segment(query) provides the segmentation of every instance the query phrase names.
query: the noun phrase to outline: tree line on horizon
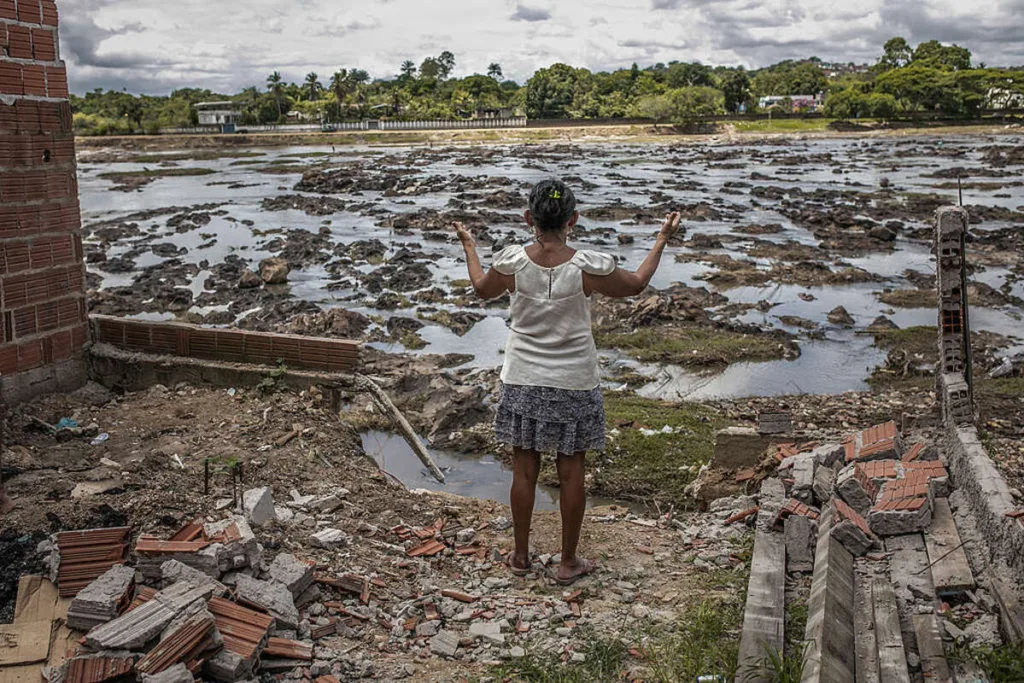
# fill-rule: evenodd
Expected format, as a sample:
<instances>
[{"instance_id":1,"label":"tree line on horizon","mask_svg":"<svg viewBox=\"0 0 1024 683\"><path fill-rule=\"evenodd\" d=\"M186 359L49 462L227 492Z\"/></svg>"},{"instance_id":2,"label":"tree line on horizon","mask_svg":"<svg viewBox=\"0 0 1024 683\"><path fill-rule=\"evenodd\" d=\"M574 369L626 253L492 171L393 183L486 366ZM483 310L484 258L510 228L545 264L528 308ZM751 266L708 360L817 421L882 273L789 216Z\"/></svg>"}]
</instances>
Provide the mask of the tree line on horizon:
<instances>
[{"instance_id":1,"label":"tree line on horizon","mask_svg":"<svg viewBox=\"0 0 1024 683\"><path fill-rule=\"evenodd\" d=\"M786 60L758 70L677 61L600 73L559 63L537 70L523 85L504 78L500 64L492 63L486 73L453 78L457 57L448 50L417 63L406 59L395 78L372 80L364 69L341 68L326 79L310 72L302 83L289 83L275 70L263 83L230 95L194 88L177 89L168 96L133 95L127 92L97 89L82 97L70 96L77 133L98 135L147 132L198 125L196 102L231 100L241 109L241 125L284 123L295 118L328 123L380 118L407 120L472 118L484 111L509 111L535 119L642 118L675 123L718 115L758 111L761 97L783 98L773 106L791 112L790 96L824 95L823 115L832 118L890 118L913 112L932 112L968 118L988 108L1004 108L1024 102L1024 68L993 68L973 63L969 49L932 40L912 47L900 36L887 41L878 60L868 68L840 68L837 75L826 72L820 59Z\"/></svg>"}]
</instances>

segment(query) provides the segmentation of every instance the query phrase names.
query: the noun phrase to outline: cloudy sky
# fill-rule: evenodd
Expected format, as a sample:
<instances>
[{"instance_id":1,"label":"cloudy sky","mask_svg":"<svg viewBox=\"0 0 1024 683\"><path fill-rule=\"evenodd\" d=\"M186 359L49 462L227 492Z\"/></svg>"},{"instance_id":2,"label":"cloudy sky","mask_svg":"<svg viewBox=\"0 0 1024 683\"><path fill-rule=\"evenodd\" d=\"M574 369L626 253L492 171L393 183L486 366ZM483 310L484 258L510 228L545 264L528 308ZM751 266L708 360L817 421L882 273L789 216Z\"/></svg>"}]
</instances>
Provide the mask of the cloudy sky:
<instances>
[{"instance_id":1,"label":"cloudy sky","mask_svg":"<svg viewBox=\"0 0 1024 683\"><path fill-rule=\"evenodd\" d=\"M249 85L262 85L269 71L280 70L287 80L301 81L307 72L316 71L325 82L337 67L363 67L375 78L393 76L404 59L420 60L448 49L457 56L456 76L485 71L489 62L500 62L507 77L523 82L536 68L560 61L597 70L676 60L759 67L784 59L816 55L825 60L873 62L887 38L901 34L913 44L933 38L962 44L974 51L975 59L993 65L1024 64L1024 39L1020 31L1024 0L848 0L525 0L363 0L357 3L326 0L60 0L62 57L69 62L71 87L78 94L99 87L162 95L177 87L195 86L233 93Z\"/></svg>"}]
</instances>

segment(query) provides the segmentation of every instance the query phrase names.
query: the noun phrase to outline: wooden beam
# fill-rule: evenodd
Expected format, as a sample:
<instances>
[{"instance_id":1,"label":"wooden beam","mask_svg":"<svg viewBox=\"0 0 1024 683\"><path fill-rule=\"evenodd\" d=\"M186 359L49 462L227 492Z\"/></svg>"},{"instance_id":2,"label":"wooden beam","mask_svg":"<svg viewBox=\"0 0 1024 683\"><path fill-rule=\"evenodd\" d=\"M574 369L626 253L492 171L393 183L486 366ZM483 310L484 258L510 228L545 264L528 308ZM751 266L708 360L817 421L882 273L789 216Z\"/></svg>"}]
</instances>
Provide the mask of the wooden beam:
<instances>
[{"instance_id":1,"label":"wooden beam","mask_svg":"<svg viewBox=\"0 0 1024 683\"><path fill-rule=\"evenodd\" d=\"M808 617L805 639L808 643L806 663L801 683L855 683L855 644L853 620L854 588L853 556L830 533L835 514L834 504L829 503L823 510L819 520L819 530L810 595L808 602Z\"/></svg>"},{"instance_id":2,"label":"wooden beam","mask_svg":"<svg viewBox=\"0 0 1024 683\"><path fill-rule=\"evenodd\" d=\"M782 533L759 529L756 533L739 652L739 670L737 679L751 683L770 683L770 673L760 671L760 667L768 652L784 653L785 603L785 539Z\"/></svg>"},{"instance_id":3,"label":"wooden beam","mask_svg":"<svg viewBox=\"0 0 1024 683\"><path fill-rule=\"evenodd\" d=\"M872 595L871 589L873 578L864 566L865 560L857 560L858 565L854 581L854 623L856 662L856 683L882 683L879 674L877 641L875 632Z\"/></svg>"},{"instance_id":4,"label":"wooden beam","mask_svg":"<svg viewBox=\"0 0 1024 683\"><path fill-rule=\"evenodd\" d=\"M954 521L947 497L934 500L932 524L924 538L935 591L942 596L958 594L975 588L975 580Z\"/></svg>"},{"instance_id":5,"label":"wooden beam","mask_svg":"<svg viewBox=\"0 0 1024 683\"><path fill-rule=\"evenodd\" d=\"M922 673L927 681L947 681L952 680L939 630L939 626L935 613L913 615L912 619L922 666Z\"/></svg>"},{"instance_id":6,"label":"wooden beam","mask_svg":"<svg viewBox=\"0 0 1024 683\"><path fill-rule=\"evenodd\" d=\"M881 680L887 683L910 683L897 604L891 581L884 577L877 577L872 582L872 591L873 609L878 650L878 660Z\"/></svg>"}]
</instances>

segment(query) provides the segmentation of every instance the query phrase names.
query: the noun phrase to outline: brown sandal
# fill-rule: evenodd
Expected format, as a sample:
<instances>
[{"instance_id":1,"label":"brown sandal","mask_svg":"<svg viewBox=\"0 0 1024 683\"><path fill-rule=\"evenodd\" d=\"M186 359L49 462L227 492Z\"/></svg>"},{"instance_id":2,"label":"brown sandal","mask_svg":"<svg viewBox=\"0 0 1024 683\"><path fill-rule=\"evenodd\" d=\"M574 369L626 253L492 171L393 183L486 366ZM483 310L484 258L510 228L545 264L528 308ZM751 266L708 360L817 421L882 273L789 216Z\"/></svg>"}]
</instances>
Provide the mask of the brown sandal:
<instances>
[{"instance_id":1,"label":"brown sandal","mask_svg":"<svg viewBox=\"0 0 1024 683\"><path fill-rule=\"evenodd\" d=\"M590 575L598 569L598 565L596 562L582 558L579 558L577 567L581 570L567 578L560 578L556 572L553 577L555 582L559 585L564 586L568 586L573 584L580 579Z\"/></svg>"},{"instance_id":2,"label":"brown sandal","mask_svg":"<svg viewBox=\"0 0 1024 683\"><path fill-rule=\"evenodd\" d=\"M523 577L530 573L532 569L532 565L525 568L521 568L514 565L513 561L514 551L509 551L504 557L504 562L509 568L513 575L519 577Z\"/></svg>"}]
</instances>

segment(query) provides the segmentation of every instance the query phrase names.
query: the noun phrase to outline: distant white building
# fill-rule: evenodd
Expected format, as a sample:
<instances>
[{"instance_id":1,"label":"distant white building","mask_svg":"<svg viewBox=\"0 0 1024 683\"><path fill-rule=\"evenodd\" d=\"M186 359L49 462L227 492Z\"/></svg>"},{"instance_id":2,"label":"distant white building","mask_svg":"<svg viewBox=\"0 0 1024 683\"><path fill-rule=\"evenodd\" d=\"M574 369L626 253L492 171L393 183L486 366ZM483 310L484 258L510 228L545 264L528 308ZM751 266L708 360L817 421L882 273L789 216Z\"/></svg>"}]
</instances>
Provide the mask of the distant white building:
<instances>
[{"instance_id":1,"label":"distant white building","mask_svg":"<svg viewBox=\"0 0 1024 683\"><path fill-rule=\"evenodd\" d=\"M198 115L198 122L200 126L214 126L238 123L241 113L242 106L238 103L227 101L209 102L198 103L195 105Z\"/></svg>"},{"instance_id":2,"label":"distant white building","mask_svg":"<svg viewBox=\"0 0 1024 683\"><path fill-rule=\"evenodd\" d=\"M986 102L987 108L999 110L1004 109L1015 109L1024 108L1024 94L1012 91L1005 88L994 87L989 89L986 95Z\"/></svg>"},{"instance_id":3,"label":"distant white building","mask_svg":"<svg viewBox=\"0 0 1024 683\"><path fill-rule=\"evenodd\" d=\"M796 112L804 109L814 111L821 107L824 102L824 96L822 92L816 95L767 96L759 98L759 107L762 109L768 109L781 103L788 100L792 102L792 110Z\"/></svg>"}]
</instances>

